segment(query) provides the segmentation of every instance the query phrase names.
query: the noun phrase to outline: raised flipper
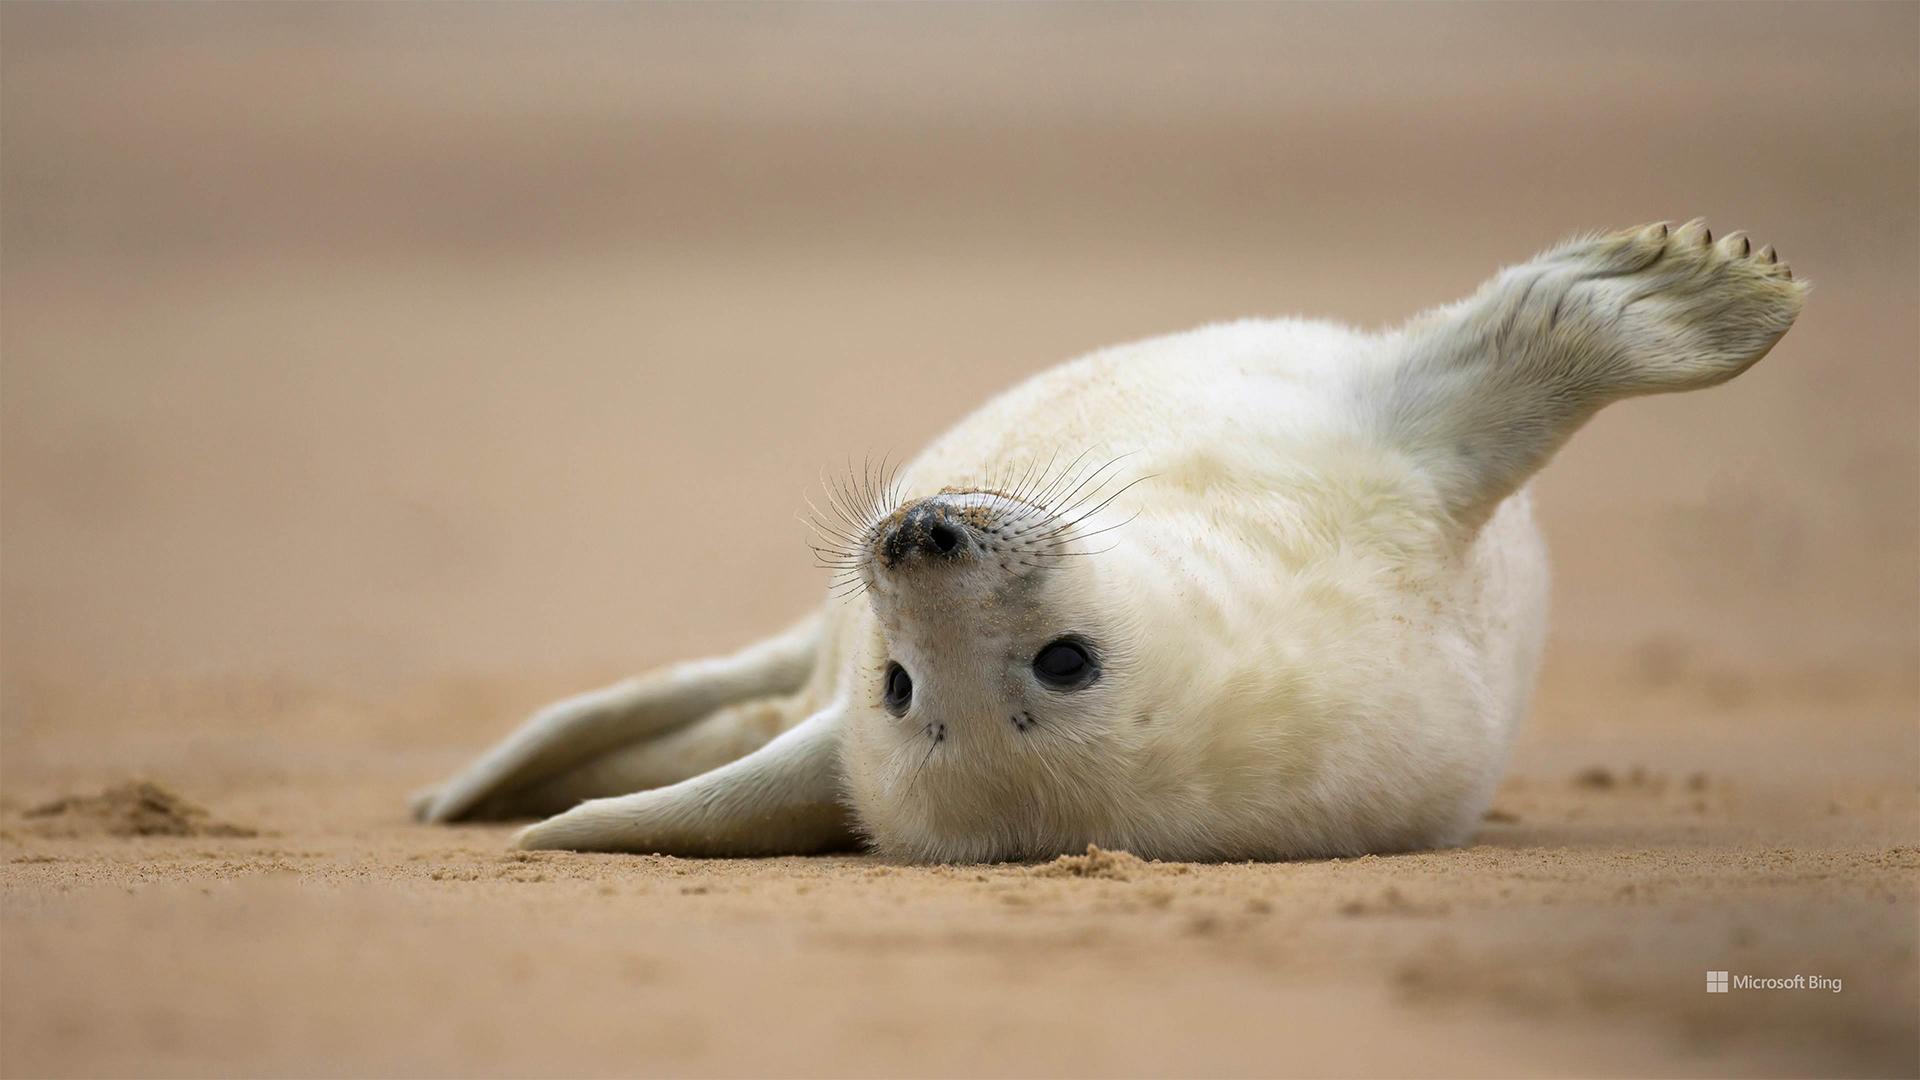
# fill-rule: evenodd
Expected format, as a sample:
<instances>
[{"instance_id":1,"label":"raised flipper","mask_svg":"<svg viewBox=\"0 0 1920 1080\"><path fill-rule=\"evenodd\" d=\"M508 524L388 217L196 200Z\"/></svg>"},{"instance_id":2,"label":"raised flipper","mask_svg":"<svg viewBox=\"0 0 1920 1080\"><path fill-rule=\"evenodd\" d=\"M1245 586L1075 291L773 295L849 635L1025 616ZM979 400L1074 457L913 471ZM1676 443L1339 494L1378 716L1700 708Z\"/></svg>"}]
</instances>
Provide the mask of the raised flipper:
<instances>
[{"instance_id":1,"label":"raised flipper","mask_svg":"<svg viewBox=\"0 0 1920 1080\"><path fill-rule=\"evenodd\" d=\"M450 822L473 816L481 809L512 809L511 794L577 769L608 752L681 728L725 706L767 695L790 693L802 687L811 673L820 634L821 617L814 615L785 632L728 657L683 663L549 705L530 718L521 728L435 792L416 797L415 814L427 822Z\"/></svg>"},{"instance_id":2,"label":"raised flipper","mask_svg":"<svg viewBox=\"0 0 1920 1080\"><path fill-rule=\"evenodd\" d=\"M1732 233L1718 242L1698 219L1676 229L1660 224L1566 244L1500 274L1465 301L1419 316L1391 338L1387 361L1365 371L1357 388L1359 407L1377 434L1412 456L1429 475L1447 512L1471 532L1600 408L1627 396L1704 388L1732 378L1764 356L1792 325L1807 292L1769 247L1754 251L1744 234Z\"/></svg>"},{"instance_id":3,"label":"raised flipper","mask_svg":"<svg viewBox=\"0 0 1920 1080\"><path fill-rule=\"evenodd\" d=\"M520 848L612 852L657 853L707 857L806 854L853 848L857 843L849 812L840 800L839 738L843 714L836 705L814 715L748 756L684 782L627 796L590 801L520 832L515 841Z\"/></svg>"}]
</instances>

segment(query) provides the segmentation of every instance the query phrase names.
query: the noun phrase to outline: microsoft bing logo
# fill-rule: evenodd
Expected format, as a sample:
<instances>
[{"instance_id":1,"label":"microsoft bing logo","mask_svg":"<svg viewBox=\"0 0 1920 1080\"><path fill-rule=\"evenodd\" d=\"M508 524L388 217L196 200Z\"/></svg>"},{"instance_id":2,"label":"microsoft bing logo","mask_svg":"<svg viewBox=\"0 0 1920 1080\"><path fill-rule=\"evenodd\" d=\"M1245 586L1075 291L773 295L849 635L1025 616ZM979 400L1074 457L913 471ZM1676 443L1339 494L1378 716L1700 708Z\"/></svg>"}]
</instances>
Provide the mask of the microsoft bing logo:
<instances>
[{"instance_id":1,"label":"microsoft bing logo","mask_svg":"<svg viewBox=\"0 0 1920 1080\"><path fill-rule=\"evenodd\" d=\"M1728 971L1706 971L1706 989L1708 993L1729 993L1735 988L1743 991L1754 990L1825 991L1839 994L1843 989L1843 982L1841 978L1810 974L1797 974L1789 976L1757 976L1746 973L1731 979Z\"/></svg>"}]
</instances>

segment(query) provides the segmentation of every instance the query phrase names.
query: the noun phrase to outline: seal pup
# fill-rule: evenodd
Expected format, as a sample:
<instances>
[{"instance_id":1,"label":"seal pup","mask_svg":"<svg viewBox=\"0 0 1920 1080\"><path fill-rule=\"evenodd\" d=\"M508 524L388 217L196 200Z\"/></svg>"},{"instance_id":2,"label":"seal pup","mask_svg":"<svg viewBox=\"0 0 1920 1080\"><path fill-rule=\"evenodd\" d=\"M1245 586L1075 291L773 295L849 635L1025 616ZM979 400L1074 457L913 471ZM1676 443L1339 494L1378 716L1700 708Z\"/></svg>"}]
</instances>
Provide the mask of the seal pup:
<instances>
[{"instance_id":1,"label":"seal pup","mask_svg":"<svg viewBox=\"0 0 1920 1080\"><path fill-rule=\"evenodd\" d=\"M1734 377L1767 353L1792 325L1807 289L1772 252L1692 222L1580 238L1501 272L1472 296L1379 334L1306 320L1239 321L1101 351L1029 378L965 419L894 476L870 470L830 496L818 525L838 593L798 626L729 657L682 664L547 707L468 769L415 802L428 822L557 814L517 834L519 847L731 856L807 853L865 844L893 858L932 861L1041 859L1096 844L1162 860L1231 860L1353 855L1459 844L1488 804L1531 693L1544 634L1548 574L1525 483L1602 406L1628 396L1704 388Z\"/></svg>"}]
</instances>

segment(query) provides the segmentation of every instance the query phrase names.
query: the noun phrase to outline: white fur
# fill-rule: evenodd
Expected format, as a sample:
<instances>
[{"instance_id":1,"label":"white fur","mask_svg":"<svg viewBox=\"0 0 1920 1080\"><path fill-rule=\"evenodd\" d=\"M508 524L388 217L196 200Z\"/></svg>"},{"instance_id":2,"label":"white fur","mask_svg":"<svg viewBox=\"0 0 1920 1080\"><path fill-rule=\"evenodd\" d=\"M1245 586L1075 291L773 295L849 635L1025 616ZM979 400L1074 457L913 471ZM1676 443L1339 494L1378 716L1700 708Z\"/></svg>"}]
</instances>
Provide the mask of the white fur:
<instances>
[{"instance_id":1,"label":"white fur","mask_svg":"<svg viewBox=\"0 0 1920 1080\"><path fill-rule=\"evenodd\" d=\"M939 862L1044 857L1096 843L1162 859L1265 859L1411 849L1463 841L1487 804L1530 694L1545 627L1547 565L1523 484L1599 406L1628 395L1707 386L1745 370L1788 330L1805 292L1768 250L1754 255L1738 233L1716 245L1699 222L1574 241L1499 275L1475 296L1381 335L1296 320L1236 322L1106 350L1040 374L995 399L930 446L901 476L899 505L860 506L834 542L861 595L828 601L821 620L715 668L551 710L421 806L431 819L549 809L553 801L688 778L647 792L589 801L521 834L522 846L715 854L801 852L846 845L856 832L888 855ZM972 523L957 557L882 559L886 537L914 512ZM1040 648L1067 633L1093 643L1100 678L1073 692L1042 686L1029 666ZM903 717L881 706L888 662L913 674L913 702ZM771 720L741 735L740 703L773 693ZM700 776L719 746L745 753L785 725L792 729L732 764ZM664 748L672 738L705 747L706 758Z\"/></svg>"}]
</instances>

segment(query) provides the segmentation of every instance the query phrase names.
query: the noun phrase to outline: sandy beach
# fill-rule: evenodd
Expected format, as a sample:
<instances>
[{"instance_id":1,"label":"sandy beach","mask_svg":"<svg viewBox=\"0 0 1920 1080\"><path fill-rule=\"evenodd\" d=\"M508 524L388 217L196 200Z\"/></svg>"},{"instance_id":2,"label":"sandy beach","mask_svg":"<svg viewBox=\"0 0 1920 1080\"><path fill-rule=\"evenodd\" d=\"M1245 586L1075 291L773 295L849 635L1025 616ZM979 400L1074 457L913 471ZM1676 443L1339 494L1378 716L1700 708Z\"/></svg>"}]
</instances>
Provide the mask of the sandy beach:
<instances>
[{"instance_id":1,"label":"sandy beach","mask_svg":"<svg viewBox=\"0 0 1920 1080\"><path fill-rule=\"evenodd\" d=\"M158 1075L1920 1075L1920 362L1920 10L1912 6L538 7L6 4L0 12L0 1072L8 1076ZM863 856L735 861L508 852L508 826L418 827L405 804L554 697L763 636L818 601L826 579L807 553L804 496L851 459L910 452L1002 386L1093 347L1241 315L1303 313L1377 326L1464 294L1494 270L1575 231L1698 214L1776 245L1816 290L1794 332L1755 370L1712 392L1622 403L1577 436L1535 486L1556 569L1554 626L1536 706L1484 828L1461 850L1272 865L1164 865L1099 851L1036 865L920 867ZM1815 988L1705 992L1709 972L1814 980Z\"/></svg>"}]
</instances>

